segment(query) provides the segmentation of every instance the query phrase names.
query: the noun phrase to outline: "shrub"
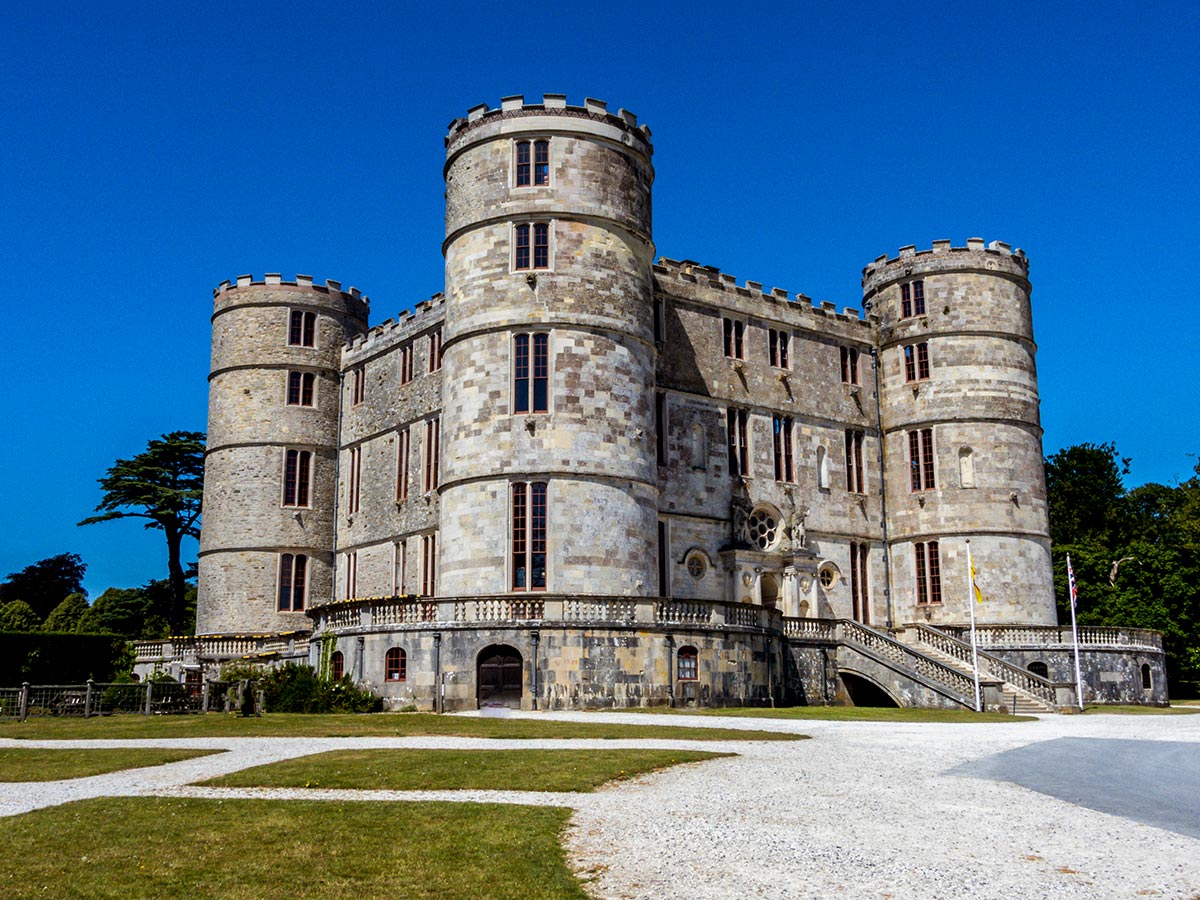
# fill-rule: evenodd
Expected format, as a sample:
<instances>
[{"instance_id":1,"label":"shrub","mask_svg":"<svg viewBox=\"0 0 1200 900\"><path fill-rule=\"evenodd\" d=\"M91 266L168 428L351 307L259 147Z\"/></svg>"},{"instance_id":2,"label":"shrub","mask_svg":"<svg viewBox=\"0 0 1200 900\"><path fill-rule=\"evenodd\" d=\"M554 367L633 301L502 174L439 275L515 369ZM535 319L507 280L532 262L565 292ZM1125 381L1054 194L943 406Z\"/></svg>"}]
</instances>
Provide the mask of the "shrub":
<instances>
[{"instance_id":1,"label":"shrub","mask_svg":"<svg viewBox=\"0 0 1200 900\"><path fill-rule=\"evenodd\" d=\"M375 712L382 708L382 700L370 692L360 689L347 677L337 680L322 680L310 666L293 663L288 663L279 667L265 670L260 674L258 683L264 693L265 710L272 712Z\"/></svg>"}]
</instances>

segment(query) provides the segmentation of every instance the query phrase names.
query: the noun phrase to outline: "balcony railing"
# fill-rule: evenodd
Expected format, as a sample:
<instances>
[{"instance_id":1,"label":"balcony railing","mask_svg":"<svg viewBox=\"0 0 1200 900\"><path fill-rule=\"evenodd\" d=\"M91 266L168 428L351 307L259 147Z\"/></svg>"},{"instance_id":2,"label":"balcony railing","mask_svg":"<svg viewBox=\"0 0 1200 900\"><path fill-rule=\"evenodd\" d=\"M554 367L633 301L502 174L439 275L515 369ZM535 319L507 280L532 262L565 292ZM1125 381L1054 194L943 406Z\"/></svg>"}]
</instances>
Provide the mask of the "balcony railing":
<instances>
[{"instance_id":1,"label":"balcony railing","mask_svg":"<svg viewBox=\"0 0 1200 900\"><path fill-rule=\"evenodd\" d=\"M976 628L977 642L980 647L1001 647L1071 645L1074 641L1070 626L994 625L981 625ZM1078 630L1080 647L1105 648L1137 648L1162 651L1162 633L1149 630L1119 627L1080 626ZM970 641L970 628L966 625L940 625L938 630L964 641Z\"/></svg>"}]
</instances>

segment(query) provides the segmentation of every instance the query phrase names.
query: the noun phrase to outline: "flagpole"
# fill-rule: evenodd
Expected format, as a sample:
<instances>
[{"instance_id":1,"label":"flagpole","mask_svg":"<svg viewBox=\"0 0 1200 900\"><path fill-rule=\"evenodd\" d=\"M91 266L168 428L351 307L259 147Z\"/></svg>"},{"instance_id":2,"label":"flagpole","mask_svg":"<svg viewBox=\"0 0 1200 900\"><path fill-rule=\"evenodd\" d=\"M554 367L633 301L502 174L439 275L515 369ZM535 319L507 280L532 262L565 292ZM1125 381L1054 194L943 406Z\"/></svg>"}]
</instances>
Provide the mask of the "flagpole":
<instances>
[{"instance_id":1,"label":"flagpole","mask_svg":"<svg viewBox=\"0 0 1200 900\"><path fill-rule=\"evenodd\" d=\"M1074 658L1076 675L1077 699L1080 711L1084 711L1084 701L1082 685L1079 644L1076 616L1076 604L1077 590L1069 553L1067 553L1067 564L1074 650Z\"/></svg>"},{"instance_id":2,"label":"flagpole","mask_svg":"<svg viewBox=\"0 0 1200 900\"><path fill-rule=\"evenodd\" d=\"M972 648L975 701L976 712L981 712L982 708L977 646L975 614L974 609L976 599L975 594L973 558L972 558L969 539L967 539L968 569L968 607L970 611L971 644Z\"/></svg>"}]
</instances>

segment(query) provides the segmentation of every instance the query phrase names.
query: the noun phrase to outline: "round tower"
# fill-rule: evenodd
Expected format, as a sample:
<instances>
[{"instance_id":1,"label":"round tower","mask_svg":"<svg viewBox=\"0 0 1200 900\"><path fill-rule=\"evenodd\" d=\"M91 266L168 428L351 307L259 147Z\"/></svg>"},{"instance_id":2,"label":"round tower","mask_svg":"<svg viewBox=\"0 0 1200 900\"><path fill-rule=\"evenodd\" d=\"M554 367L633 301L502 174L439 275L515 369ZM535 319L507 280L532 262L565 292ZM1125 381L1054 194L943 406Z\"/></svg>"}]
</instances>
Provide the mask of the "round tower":
<instances>
[{"instance_id":1,"label":"round tower","mask_svg":"<svg viewBox=\"0 0 1200 900\"><path fill-rule=\"evenodd\" d=\"M355 287L343 292L338 281L314 286L311 277L298 275L295 282L283 282L279 274L268 274L261 283L242 275L235 283L223 282L214 292L208 429L196 625L197 634L300 630L311 626L303 611L311 602L331 597L340 387L339 370L342 345L367 329L368 301Z\"/></svg>"},{"instance_id":2,"label":"round tower","mask_svg":"<svg viewBox=\"0 0 1200 900\"><path fill-rule=\"evenodd\" d=\"M522 97L504 98L500 110L479 106L451 124L446 143L446 295L440 519L440 594L447 595L536 591L646 595L656 594L657 498L654 441L654 385L656 356L652 322L651 156L650 131L624 109L613 115L600 100L569 107L562 95L545 95L543 103L525 103Z\"/></svg>"},{"instance_id":3,"label":"round tower","mask_svg":"<svg viewBox=\"0 0 1200 900\"><path fill-rule=\"evenodd\" d=\"M881 426L885 437L885 463L893 606L895 622L961 623L969 620L968 540L984 602L974 608L981 623L1056 624L1027 260L1022 250L972 237L963 248L938 240L929 251L903 247L895 260L882 256L863 269L863 306L879 320Z\"/></svg>"}]
</instances>

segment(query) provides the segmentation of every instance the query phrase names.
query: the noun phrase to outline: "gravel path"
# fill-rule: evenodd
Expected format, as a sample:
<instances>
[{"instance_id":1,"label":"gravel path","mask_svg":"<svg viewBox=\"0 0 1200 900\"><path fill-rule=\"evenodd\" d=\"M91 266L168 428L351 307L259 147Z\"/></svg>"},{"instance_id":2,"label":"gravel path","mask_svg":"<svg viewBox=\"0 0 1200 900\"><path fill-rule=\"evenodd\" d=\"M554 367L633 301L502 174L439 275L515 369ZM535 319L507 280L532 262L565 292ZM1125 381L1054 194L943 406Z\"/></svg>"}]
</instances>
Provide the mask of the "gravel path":
<instances>
[{"instance_id":1,"label":"gravel path","mask_svg":"<svg viewBox=\"0 0 1200 900\"><path fill-rule=\"evenodd\" d=\"M782 730L812 734L812 741L747 743L613 740L504 740L457 738L229 738L85 741L0 741L0 746L122 746L215 748L229 752L161 766L59 782L0 786L0 816L97 796L268 797L343 800L448 800L572 806L576 810L567 839L569 853L597 898L620 900L866 897L897 900L1079 898L1200 898L1200 840L1116 815L1100 812L989 777L955 773L1001 752L1061 738L1189 742L1200 755L1200 716L1051 716L1034 723L938 725L696 718L639 714L539 713L541 719L593 720ZM590 794L489 791L376 791L198 788L189 783L256 765L339 748L534 748L647 746L735 751L741 756L671 769ZM1178 772L1150 773L1170 783Z\"/></svg>"}]
</instances>

